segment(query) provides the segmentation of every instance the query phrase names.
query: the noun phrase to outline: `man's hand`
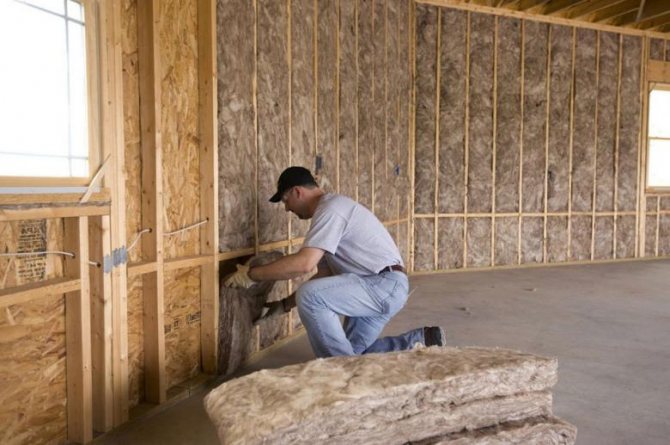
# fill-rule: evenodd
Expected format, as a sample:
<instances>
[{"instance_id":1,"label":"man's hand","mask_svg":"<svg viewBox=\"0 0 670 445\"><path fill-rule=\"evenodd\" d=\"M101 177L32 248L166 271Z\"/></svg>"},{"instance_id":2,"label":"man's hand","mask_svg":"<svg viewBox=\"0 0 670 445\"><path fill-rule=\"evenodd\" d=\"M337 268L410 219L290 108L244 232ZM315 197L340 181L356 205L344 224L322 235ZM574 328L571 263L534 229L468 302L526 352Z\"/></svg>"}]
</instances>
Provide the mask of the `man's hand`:
<instances>
[{"instance_id":1,"label":"man's hand","mask_svg":"<svg viewBox=\"0 0 670 445\"><path fill-rule=\"evenodd\" d=\"M226 287L243 288L247 289L256 284L256 282L251 279L248 274L249 270L249 266L247 265L237 264L237 271L225 280L224 284Z\"/></svg>"}]
</instances>

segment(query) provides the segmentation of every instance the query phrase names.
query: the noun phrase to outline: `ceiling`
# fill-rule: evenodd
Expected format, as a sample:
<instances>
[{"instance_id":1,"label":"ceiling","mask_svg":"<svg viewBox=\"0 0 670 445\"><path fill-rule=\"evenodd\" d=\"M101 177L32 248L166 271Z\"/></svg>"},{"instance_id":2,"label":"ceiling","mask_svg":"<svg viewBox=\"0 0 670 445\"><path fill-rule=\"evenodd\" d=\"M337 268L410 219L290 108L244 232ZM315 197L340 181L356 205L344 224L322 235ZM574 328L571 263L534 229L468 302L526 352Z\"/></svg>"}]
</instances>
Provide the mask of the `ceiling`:
<instances>
[{"instance_id":1,"label":"ceiling","mask_svg":"<svg viewBox=\"0 0 670 445\"><path fill-rule=\"evenodd\" d=\"M462 3L466 3L542 15L622 27L666 33L670 33L670 0L463 0Z\"/></svg>"}]
</instances>

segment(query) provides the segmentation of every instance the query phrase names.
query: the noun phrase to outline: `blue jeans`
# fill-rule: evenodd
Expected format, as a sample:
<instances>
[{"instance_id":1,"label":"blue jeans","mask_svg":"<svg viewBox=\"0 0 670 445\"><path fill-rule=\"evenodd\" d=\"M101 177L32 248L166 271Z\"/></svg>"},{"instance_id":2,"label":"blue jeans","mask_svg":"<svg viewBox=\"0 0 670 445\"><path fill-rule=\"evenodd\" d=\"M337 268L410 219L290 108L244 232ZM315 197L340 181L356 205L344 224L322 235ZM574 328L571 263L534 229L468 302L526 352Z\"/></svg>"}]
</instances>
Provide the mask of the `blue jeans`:
<instances>
[{"instance_id":1,"label":"blue jeans","mask_svg":"<svg viewBox=\"0 0 670 445\"><path fill-rule=\"evenodd\" d=\"M297 305L301 320L306 329L311 346L317 357L348 355L405 350L413 347L415 343L424 343L423 328L418 328L398 336L378 338L385 325L407 302L409 285L407 276L403 272L389 271L377 275L360 276L350 273L312 280L305 283L297 290ZM340 321L340 315L345 317L344 327Z\"/></svg>"}]
</instances>

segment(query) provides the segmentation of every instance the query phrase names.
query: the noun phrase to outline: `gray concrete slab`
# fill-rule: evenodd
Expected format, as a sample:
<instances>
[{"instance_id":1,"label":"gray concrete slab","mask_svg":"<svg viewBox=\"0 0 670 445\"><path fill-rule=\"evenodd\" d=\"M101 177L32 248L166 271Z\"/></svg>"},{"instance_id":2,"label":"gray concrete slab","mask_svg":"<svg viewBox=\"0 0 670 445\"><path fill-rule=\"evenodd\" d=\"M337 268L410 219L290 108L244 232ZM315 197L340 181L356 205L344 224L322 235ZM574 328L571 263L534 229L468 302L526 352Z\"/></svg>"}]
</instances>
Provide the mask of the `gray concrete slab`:
<instances>
[{"instance_id":1,"label":"gray concrete slab","mask_svg":"<svg viewBox=\"0 0 670 445\"><path fill-rule=\"evenodd\" d=\"M450 344L456 346L499 346L559 358L559 381L554 391L554 408L556 415L579 427L577 444L670 444L670 416L667 409L670 391L670 260L573 266L455 273L412 277L411 286L416 289L408 304L387 327L385 334L397 333L422 325L442 325L446 327ZM152 416L128 424L96 441L102 444L217 444L216 434L202 406L204 391ZM313 359L307 339L303 336L275 350L253 365L246 368L244 373Z\"/></svg>"}]
</instances>

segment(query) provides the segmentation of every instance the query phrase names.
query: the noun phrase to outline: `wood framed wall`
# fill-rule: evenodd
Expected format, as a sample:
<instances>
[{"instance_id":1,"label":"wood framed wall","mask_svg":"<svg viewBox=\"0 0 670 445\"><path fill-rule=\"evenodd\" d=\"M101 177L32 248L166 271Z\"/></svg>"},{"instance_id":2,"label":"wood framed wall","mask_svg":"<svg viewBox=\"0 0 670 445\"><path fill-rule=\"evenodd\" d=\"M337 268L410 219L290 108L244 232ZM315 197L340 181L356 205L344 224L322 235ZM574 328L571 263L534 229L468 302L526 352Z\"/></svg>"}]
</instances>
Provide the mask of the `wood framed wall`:
<instances>
[{"instance_id":1,"label":"wood framed wall","mask_svg":"<svg viewBox=\"0 0 670 445\"><path fill-rule=\"evenodd\" d=\"M646 89L647 45L655 46L656 57L665 58L665 40L647 38L641 32L629 32L601 26L583 27L572 22L499 11L489 8L436 1L416 5L416 102L414 216L414 272L622 259L645 256L645 234L654 235L655 242L666 243L658 211L649 217L654 204L645 204L643 166Z\"/></svg>"}]
</instances>

